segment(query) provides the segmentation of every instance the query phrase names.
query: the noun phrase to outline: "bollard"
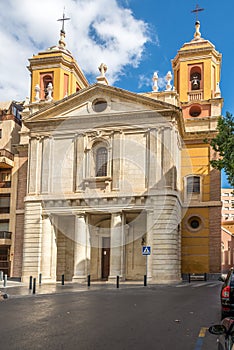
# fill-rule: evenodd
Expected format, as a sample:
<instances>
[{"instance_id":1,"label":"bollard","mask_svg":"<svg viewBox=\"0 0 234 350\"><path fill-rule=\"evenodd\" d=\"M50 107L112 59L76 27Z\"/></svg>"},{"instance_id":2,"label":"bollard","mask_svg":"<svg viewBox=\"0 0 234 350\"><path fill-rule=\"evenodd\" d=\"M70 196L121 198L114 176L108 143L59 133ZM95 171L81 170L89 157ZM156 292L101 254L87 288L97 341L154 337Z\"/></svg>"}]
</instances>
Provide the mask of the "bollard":
<instances>
[{"instance_id":1,"label":"bollard","mask_svg":"<svg viewBox=\"0 0 234 350\"><path fill-rule=\"evenodd\" d=\"M144 275L144 286L147 286L147 275Z\"/></svg>"},{"instance_id":2,"label":"bollard","mask_svg":"<svg viewBox=\"0 0 234 350\"><path fill-rule=\"evenodd\" d=\"M88 275L87 283L88 287L90 287L91 281L91 277L92 276Z\"/></svg>"},{"instance_id":3,"label":"bollard","mask_svg":"<svg viewBox=\"0 0 234 350\"><path fill-rule=\"evenodd\" d=\"M42 273L40 273L39 276L39 285L41 285L42 279Z\"/></svg>"},{"instance_id":4,"label":"bollard","mask_svg":"<svg viewBox=\"0 0 234 350\"><path fill-rule=\"evenodd\" d=\"M8 286L7 285L7 274L5 274L4 277L4 287Z\"/></svg>"},{"instance_id":5,"label":"bollard","mask_svg":"<svg viewBox=\"0 0 234 350\"><path fill-rule=\"evenodd\" d=\"M192 282L191 281L191 274L189 272L188 277L188 283Z\"/></svg>"},{"instance_id":6,"label":"bollard","mask_svg":"<svg viewBox=\"0 0 234 350\"><path fill-rule=\"evenodd\" d=\"M36 278L33 278L33 294L37 293L36 292Z\"/></svg>"},{"instance_id":7,"label":"bollard","mask_svg":"<svg viewBox=\"0 0 234 350\"><path fill-rule=\"evenodd\" d=\"M4 280L3 279L3 271L0 271L0 281Z\"/></svg>"},{"instance_id":8,"label":"bollard","mask_svg":"<svg viewBox=\"0 0 234 350\"><path fill-rule=\"evenodd\" d=\"M116 287L119 288L119 276L117 276L116 283Z\"/></svg>"},{"instance_id":9,"label":"bollard","mask_svg":"<svg viewBox=\"0 0 234 350\"><path fill-rule=\"evenodd\" d=\"M204 281L207 281L207 273L204 273Z\"/></svg>"},{"instance_id":10,"label":"bollard","mask_svg":"<svg viewBox=\"0 0 234 350\"><path fill-rule=\"evenodd\" d=\"M32 290L32 286L33 278L34 277L30 276L29 281L29 290Z\"/></svg>"},{"instance_id":11,"label":"bollard","mask_svg":"<svg viewBox=\"0 0 234 350\"><path fill-rule=\"evenodd\" d=\"M65 281L64 277L64 273L62 276L62 285L64 285L64 281Z\"/></svg>"}]
</instances>

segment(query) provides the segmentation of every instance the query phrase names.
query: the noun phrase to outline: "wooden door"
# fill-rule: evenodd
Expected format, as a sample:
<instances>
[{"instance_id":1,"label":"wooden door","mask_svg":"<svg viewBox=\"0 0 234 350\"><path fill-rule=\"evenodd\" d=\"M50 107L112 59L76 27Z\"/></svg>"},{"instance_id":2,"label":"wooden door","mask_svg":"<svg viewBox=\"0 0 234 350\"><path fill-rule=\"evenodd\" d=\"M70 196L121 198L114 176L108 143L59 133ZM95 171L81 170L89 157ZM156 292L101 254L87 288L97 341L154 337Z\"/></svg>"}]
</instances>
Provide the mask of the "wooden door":
<instances>
[{"instance_id":1,"label":"wooden door","mask_svg":"<svg viewBox=\"0 0 234 350\"><path fill-rule=\"evenodd\" d=\"M102 279L108 279L109 274L110 270L110 238L103 238L102 241Z\"/></svg>"}]
</instances>

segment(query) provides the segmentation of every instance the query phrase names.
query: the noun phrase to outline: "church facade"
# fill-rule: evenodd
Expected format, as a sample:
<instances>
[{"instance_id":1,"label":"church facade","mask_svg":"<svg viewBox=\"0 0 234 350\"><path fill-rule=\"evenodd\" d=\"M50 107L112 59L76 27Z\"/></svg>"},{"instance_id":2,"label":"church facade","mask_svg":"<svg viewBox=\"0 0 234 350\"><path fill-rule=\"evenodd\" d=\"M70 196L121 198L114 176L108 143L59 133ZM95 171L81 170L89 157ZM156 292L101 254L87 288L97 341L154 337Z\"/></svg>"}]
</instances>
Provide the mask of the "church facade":
<instances>
[{"instance_id":1,"label":"church facade","mask_svg":"<svg viewBox=\"0 0 234 350\"><path fill-rule=\"evenodd\" d=\"M182 273L219 273L221 265L221 224L220 173L211 168L209 161L215 156L204 139L215 136L218 118L221 114L222 100L219 87L221 56L210 42L202 38L200 32L200 23L196 21L196 30L192 41L184 44L172 61L175 87L171 86L172 74L168 72L166 89L158 92L157 73L153 76L154 83L152 91L138 94L110 86L106 76L107 67L103 64L99 67L100 75L95 84L89 85L82 71L70 52L66 49L65 34L62 29L59 44L29 59L29 69L31 73L31 98L25 105L18 149L19 158L28 155L28 166L23 209L16 214L17 231L23 240L22 250L14 253L22 256L22 266L16 264L12 274L18 274L27 282L30 275L36 277L41 273L43 282L56 282L63 274L68 281L85 281L89 274L93 280L115 280L117 275L123 280L142 280L145 273L150 283L169 283L180 281ZM142 253L143 246L150 246L151 254L146 258Z\"/></svg>"}]
</instances>

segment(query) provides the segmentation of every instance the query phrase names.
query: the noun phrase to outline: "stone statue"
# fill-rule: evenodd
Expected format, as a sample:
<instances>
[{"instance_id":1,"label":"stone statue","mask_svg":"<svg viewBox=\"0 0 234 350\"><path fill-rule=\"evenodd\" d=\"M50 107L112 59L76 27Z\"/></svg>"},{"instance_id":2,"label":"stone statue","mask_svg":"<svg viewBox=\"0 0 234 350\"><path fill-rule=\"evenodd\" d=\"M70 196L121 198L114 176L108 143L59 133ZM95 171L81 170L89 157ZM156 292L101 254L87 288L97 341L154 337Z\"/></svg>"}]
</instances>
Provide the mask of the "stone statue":
<instances>
[{"instance_id":1,"label":"stone statue","mask_svg":"<svg viewBox=\"0 0 234 350\"><path fill-rule=\"evenodd\" d=\"M158 90L158 76L157 72L154 72L153 79L152 77L153 85L153 91L157 92Z\"/></svg>"},{"instance_id":2,"label":"stone statue","mask_svg":"<svg viewBox=\"0 0 234 350\"><path fill-rule=\"evenodd\" d=\"M105 74L107 70L107 65L103 63L101 63L101 64L98 69L99 69L100 73L101 73L101 77L105 77Z\"/></svg>"}]
</instances>

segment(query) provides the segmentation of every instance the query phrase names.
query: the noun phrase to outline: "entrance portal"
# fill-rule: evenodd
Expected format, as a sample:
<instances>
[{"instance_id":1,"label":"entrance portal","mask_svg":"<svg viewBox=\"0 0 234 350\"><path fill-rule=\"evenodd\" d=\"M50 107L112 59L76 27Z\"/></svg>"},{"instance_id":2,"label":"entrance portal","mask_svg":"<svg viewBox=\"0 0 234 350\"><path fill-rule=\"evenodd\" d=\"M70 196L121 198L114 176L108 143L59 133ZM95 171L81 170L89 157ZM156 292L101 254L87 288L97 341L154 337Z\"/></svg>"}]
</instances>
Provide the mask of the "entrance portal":
<instances>
[{"instance_id":1,"label":"entrance portal","mask_svg":"<svg viewBox=\"0 0 234 350\"><path fill-rule=\"evenodd\" d=\"M106 279L107 280L109 275L110 269L110 238L108 237L104 237L106 238L102 238L102 264L101 268L102 274L102 279Z\"/></svg>"}]
</instances>

